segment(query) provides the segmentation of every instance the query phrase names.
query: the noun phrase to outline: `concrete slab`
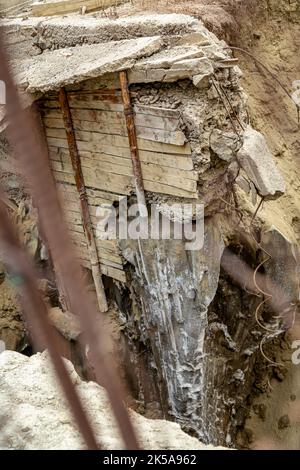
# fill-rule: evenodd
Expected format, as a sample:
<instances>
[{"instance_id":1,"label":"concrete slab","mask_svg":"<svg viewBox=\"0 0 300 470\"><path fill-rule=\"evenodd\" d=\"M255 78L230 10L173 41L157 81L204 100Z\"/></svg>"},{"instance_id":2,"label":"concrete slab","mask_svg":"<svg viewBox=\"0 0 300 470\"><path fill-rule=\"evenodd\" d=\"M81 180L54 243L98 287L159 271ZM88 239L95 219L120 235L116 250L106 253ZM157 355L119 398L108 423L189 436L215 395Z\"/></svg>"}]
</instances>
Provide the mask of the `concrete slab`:
<instances>
[{"instance_id":1,"label":"concrete slab","mask_svg":"<svg viewBox=\"0 0 300 470\"><path fill-rule=\"evenodd\" d=\"M243 169L245 170L249 178L254 184L260 196L266 199L275 199L281 196L285 191L285 183L278 169L277 168L263 135L252 128L248 126L244 135L244 143L237 155L238 160Z\"/></svg>"},{"instance_id":2,"label":"concrete slab","mask_svg":"<svg viewBox=\"0 0 300 470\"><path fill-rule=\"evenodd\" d=\"M21 61L19 60L12 61L12 68L20 88L25 90L30 93L45 92L61 88L60 87L121 70L131 68L139 58L151 55L159 50L162 46L162 42L160 37L152 37L150 38L139 38L131 40L115 41L94 45L86 45L49 52L45 52L41 55Z\"/></svg>"}]
</instances>

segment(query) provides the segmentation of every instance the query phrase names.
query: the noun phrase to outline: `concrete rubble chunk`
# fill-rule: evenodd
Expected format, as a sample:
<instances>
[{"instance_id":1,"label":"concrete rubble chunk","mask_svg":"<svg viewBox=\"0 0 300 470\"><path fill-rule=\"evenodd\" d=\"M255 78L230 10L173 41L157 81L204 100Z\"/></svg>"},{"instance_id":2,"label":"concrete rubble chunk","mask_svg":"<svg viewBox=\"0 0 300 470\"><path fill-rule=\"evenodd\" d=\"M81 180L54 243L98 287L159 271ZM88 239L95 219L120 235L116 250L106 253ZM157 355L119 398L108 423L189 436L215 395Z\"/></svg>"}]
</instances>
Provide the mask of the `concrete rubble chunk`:
<instances>
[{"instance_id":1,"label":"concrete rubble chunk","mask_svg":"<svg viewBox=\"0 0 300 470\"><path fill-rule=\"evenodd\" d=\"M277 168L263 135L255 130L250 126L248 126L244 135L244 142L242 147L237 154L238 161L247 174L249 179L253 182L257 190L258 194L268 200L276 199L285 193L285 183L278 169Z\"/></svg>"},{"instance_id":2,"label":"concrete rubble chunk","mask_svg":"<svg viewBox=\"0 0 300 470\"><path fill-rule=\"evenodd\" d=\"M299 297L299 250L293 233L289 233L282 227L278 228L276 225L271 225L262 233L261 242L262 247L270 254L270 258L265 265L265 271L267 276L281 288L277 291L273 289L273 296L272 301L282 313L282 317L286 329L291 328L295 320L295 306Z\"/></svg>"},{"instance_id":3,"label":"concrete rubble chunk","mask_svg":"<svg viewBox=\"0 0 300 470\"><path fill-rule=\"evenodd\" d=\"M48 313L49 319L51 323L66 339L70 340L74 340L78 339L78 338L81 333L81 329L77 317L69 312L63 312L59 307L55 307L50 309Z\"/></svg>"},{"instance_id":4,"label":"concrete rubble chunk","mask_svg":"<svg viewBox=\"0 0 300 470\"><path fill-rule=\"evenodd\" d=\"M5 425L0 434L0 449L49 450L78 450L86 448L83 442L53 371L48 352L39 353L29 358L13 351L5 351L0 354L0 384L1 417L4 421ZM83 403L95 432L97 442L101 443L104 449L113 450L125 448L122 440L105 391L102 387L93 382L86 382L81 380L70 361L64 360L70 377ZM163 420L154 420L145 418L133 411L129 412L143 449L181 449L200 450L223 449L204 445L199 440L184 433L176 423Z\"/></svg>"},{"instance_id":5,"label":"concrete rubble chunk","mask_svg":"<svg viewBox=\"0 0 300 470\"><path fill-rule=\"evenodd\" d=\"M210 146L212 150L216 153L219 158L225 161L230 162L234 157L236 151L237 143L238 145L238 140L237 136L233 132L229 132L223 131L219 129L214 129L210 137Z\"/></svg>"},{"instance_id":6,"label":"concrete rubble chunk","mask_svg":"<svg viewBox=\"0 0 300 470\"><path fill-rule=\"evenodd\" d=\"M172 65L172 69L181 70L188 70L197 73L197 72L201 73L203 69L212 64L205 58L195 58L193 59L188 59L180 60L176 62Z\"/></svg>"},{"instance_id":7,"label":"concrete rubble chunk","mask_svg":"<svg viewBox=\"0 0 300 470\"><path fill-rule=\"evenodd\" d=\"M140 61L136 66L136 68L141 69L162 69L160 68L168 69L170 68L180 61L184 60L191 59L199 58L205 56L201 48L195 45L190 46L177 46L169 48L157 53L145 60Z\"/></svg>"},{"instance_id":8,"label":"concrete rubble chunk","mask_svg":"<svg viewBox=\"0 0 300 470\"><path fill-rule=\"evenodd\" d=\"M178 71L183 70L190 74L189 75L190 79L193 75L193 82L196 87L201 88L209 86L209 79L214 72L213 66L210 60L205 57L195 59L177 61L173 66L171 70L177 69Z\"/></svg>"},{"instance_id":9,"label":"concrete rubble chunk","mask_svg":"<svg viewBox=\"0 0 300 470\"><path fill-rule=\"evenodd\" d=\"M129 73L129 79L131 83L144 83L156 81L173 82L179 80L188 78L192 79L193 76L197 76L203 78L207 77L208 78L213 74L214 70L212 63L208 58L203 57L203 52L199 49L191 46L187 48L176 47L162 51L146 60L137 62L133 68Z\"/></svg>"},{"instance_id":10,"label":"concrete rubble chunk","mask_svg":"<svg viewBox=\"0 0 300 470\"><path fill-rule=\"evenodd\" d=\"M193 85L200 89L203 88L208 88L210 83L210 78L213 72L213 69L212 72L199 74L193 76Z\"/></svg>"},{"instance_id":11,"label":"concrete rubble chunk","mask_svg":"<svg viewBox=\"0 0 300 470\"><path fill-rule=\"evenodd\" d=\"M193 33L186 34L181 37L177 43L178 47L180 45L190 45L197 44L205 46L203 45L209 45L211 40L208 36L209 35L202 32L191 32Z\"/></svg>"},{"instance_id":12,"label":"concrete rubble chunk","mask_svg":"<svg viewBox=\"0 0 300 470\"><path fill-rule=\"evenodd\" d=\"M166 74L166 70L164 69L160 69L140 70L136 70L135 67L134 68L128 71L128 77L129 83L133 84L142 83L148 83L159 82L163 81Z\"/></svg>"}]
</instances>

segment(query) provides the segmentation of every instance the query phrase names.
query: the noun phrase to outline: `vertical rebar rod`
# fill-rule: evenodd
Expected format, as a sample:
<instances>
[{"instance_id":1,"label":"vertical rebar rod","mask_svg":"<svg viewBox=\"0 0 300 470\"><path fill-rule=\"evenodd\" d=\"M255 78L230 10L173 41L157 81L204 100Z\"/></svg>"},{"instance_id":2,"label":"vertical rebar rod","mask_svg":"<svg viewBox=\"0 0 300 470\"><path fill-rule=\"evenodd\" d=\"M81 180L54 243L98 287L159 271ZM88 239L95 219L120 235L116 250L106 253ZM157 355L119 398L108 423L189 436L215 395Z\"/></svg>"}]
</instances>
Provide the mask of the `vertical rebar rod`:
<instances>
[{"instance_id":1,"label":"vertical rebar rod","mask_svg":"<svg viewBox=\"0 0 300 470\"><path fill-rule=\"evenodd\" d=\"M95 286L98 303L101 312L106 312L108 308L105 291L102 280L102 276L96 243L90 214L87 194L78 150L76 140L70 108L67 93L64 87L61 87L59 94L59 101L64 123L72 166L74 175L75 182L79 196L82 221L88 248L93 278Z\"/></svg>"},{"instance_id":2,"label":"vertical rebar rod","mask_svg":"<svg viewBox=\"0 0 300 470\"><path fill-rule=\"evenodd\" d=\"M146 204L144 186L138 148L136 131L134 115L134 111L131 102L127 72L122 70L119 74L124 111L127 129L131 156L137 200L141 210L146 209Z\"/></svg>"}]
</instances>

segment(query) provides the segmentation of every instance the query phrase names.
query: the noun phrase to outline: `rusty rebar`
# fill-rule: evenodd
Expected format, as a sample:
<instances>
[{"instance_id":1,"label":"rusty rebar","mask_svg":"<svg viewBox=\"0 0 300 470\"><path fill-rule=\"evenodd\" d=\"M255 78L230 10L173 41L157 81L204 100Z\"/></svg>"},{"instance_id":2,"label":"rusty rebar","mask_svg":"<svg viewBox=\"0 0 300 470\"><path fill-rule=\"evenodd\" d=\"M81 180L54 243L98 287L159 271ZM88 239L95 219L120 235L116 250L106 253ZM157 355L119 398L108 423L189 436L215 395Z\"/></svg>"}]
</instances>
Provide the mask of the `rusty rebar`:
<instances>
[{"instance_id":1,"label":"rusty rebar","mask_svg":"<svg viewBox=\"0 0 300 470\"><path fill-rule=\"evenodd\" d=\"M74 175L75 182L79 197L82 221L88 248L91 264L92 274L96 291L99 308L101 312L106 312L108 308L105 291L103 285L99 259L92 222L90 214L87 194L82 169L80 157L77 146L76 140L70 108L67 93L64 87L61 87L59 94L59 102L63 118L72 166Z\"/></svg>"},{"instance_id":2,"label":"rusty rebar","mask_svg":"<svg viewBox=\"0 0 300 470\"><path fill-rule=\"evenodd\" d=\"M229 118L233 129L237 136L238 136L239 140L241 140L241 137L233 120L230 112L228 108L218 87L213 79L211 81L216 91L223 104L227 114Z\"/></svg>"},{"instance_id":3,"label":"rusty rebar","mask_svg":"<svg viewBox=\"0 0 300 470\"><path fill-rule=\"evenodd\" d=\"M121 71L119 74L124 111L128 135L129 144L134 178L135 187L136 191L137 199L139 206L146 208L146 204L144 187L141 164L140 162L134 116L134 112L131 101L128 79L126 71Z\"/></svg>"},{"instance_id":4,"label":"rusty rebar","mask_svg":"<svg viewBox=\"0 0 300 470\"><path fill-rule=\"evenodd\" d=\"M264 295L268 296L269 305L275 313L282 316L282 311L291 312L292 300L289 295L285 293L281 286L274 282L266 275L253 270L246 262L241 259L228 248L225 248L221 261L221 267L227 274L245 290L250 291L252 295L261 294L263 290Z\"/></svg>"}]
</instances>

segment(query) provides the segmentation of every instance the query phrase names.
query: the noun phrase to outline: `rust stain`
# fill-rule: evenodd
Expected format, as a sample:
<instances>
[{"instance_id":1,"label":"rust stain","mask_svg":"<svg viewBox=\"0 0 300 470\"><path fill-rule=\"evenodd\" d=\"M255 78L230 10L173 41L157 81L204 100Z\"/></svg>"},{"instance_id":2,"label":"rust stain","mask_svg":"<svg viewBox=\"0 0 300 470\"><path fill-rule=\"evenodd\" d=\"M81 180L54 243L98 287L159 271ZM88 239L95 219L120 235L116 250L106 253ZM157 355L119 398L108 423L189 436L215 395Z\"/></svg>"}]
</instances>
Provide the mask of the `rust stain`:
<instances>
[{"instance_id":1,"label":"rust stain","mask_svg":"<svg viewBox=\"0 0 300 470\"><path fill-rule=\"evenodd\" d=\"M80 200L82 221L88 245L93 276L100 310L104 312L108 310L104 287L102 281L98 252L94 236L93 227L89 209L88 199L85 186L83 174L74 131L71 113L68 100L68 96L65 88L61 88L59 94L59 101L64 123L71 161L73 169L75 182Z\"/></svg>"},{"instance_id":2,"label":"rust stain","mask_svg":"<svg viewBox=\"0 0 300 470\"><path fill-rule=\"evenodd\" d=\"M126 71L121 71L119 75L120 79L121 89L124 108L124 112L127 128L130 150L133 169L135 185L137 194L138 202L146 206L145 201L144 185L143 181L142 170L139 155L134 115L134 111L132 105L130 96L128 80ZM141 199L139 202L139 198Z\"/></svg>"}]
</instances>

